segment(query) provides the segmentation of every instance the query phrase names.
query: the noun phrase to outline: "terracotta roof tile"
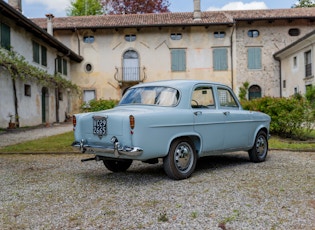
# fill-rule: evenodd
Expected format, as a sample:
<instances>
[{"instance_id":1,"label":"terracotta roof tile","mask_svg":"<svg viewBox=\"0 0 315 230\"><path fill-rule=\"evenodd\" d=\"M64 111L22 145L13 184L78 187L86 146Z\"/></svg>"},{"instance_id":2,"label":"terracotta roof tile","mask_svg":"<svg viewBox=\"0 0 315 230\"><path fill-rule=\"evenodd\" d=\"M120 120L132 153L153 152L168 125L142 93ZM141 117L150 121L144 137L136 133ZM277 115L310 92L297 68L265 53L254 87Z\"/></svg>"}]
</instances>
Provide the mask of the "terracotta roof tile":
<instances>
[{"instance_id":1,"label":"terracotta roof tile","mask_svg":"<svg viewBox=\"0 0 315 230\"><path fill-rule=\"evenodd\" d=\"M149 14L119 15L109 15L87 16L59 17L53 19L53 25L54 29L95 28L108 28L131 27L148 27L171 26L209 25L214 24L231 24L235 21L250 20L286 19L307 18L315 19L315 8L294 8L290 9L264 10L221 11L208 11L202 12L201 20L193 20L193 12L187 13L171 13ZM47 28L47 22L46 18L36 18L31 20L43 28Z\"/></svg>"}]
</instances>

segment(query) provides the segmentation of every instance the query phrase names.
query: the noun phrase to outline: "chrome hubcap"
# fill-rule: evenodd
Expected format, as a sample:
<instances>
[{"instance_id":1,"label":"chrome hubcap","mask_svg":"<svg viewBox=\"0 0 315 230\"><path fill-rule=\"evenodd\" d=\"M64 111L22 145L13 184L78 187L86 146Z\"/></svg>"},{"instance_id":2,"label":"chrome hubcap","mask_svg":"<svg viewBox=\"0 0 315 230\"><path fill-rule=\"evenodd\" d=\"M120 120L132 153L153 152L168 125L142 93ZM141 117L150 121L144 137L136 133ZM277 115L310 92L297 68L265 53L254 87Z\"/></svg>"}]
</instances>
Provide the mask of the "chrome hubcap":
<instances>
[{"instance_id":1,"label":"chrome hubcap","mask_svg":"<svg viewBox=\"0 0 315 230\"><path fill-rule=\"evenodd\" d=\"M180 143L177 147L174 155L176 167L181 171L184 172L189 171L189 170L191 167L193 162L192 157L193 159L193 152L191 146L186 143Z\"/></svg>"},{"instance_id":2,"label":"chrome hubcap","mask_svg":"<svg viewBox=\"0 0 315 230\"><path fill-rule=\"evenodd\" d=\"M260 136L257 140L256 144L256 148L258 155L262 156L266 154L267 150L267 146L265 138L262 136Z\"/></svg>"}]
</instances>

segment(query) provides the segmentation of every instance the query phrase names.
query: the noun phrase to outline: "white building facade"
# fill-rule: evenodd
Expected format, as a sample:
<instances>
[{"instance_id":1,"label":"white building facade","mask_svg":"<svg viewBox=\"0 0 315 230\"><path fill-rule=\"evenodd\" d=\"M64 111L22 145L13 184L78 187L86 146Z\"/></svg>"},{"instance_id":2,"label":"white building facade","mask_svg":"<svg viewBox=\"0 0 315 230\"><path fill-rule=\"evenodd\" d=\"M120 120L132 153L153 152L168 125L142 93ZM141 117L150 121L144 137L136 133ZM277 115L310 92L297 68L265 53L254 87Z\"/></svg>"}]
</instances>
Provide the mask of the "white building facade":
<instances>
[{"instance_id":1,"label":"white building facade","mask_svg":"<svg viewBox=\"0 0 315 230\"><path fill-rule=\"evenodd\" d=\"M9 52L14 52L21 57L32 66L45 72L52 77L58 74L70 82L71 80L70 64L81 62L82 58L29 20L23 16L20 12L3 1L0 1L0 7L1 11L0 15L1 47L1 55L0 78L0 127L5 128L9 127L9 123L14 123L15 126L32 126L44 123L50 123L64 121L66 115L72 110L71 105L71 93L69 89L44 86L38 82L25 77L22 70L20 76L14 79L4 63L3 63Z\"/></svg>"},{"instance_id":2,"label":"white building facade","mask_svg":"<svg viewBox=\"0 0 315 230\"><path fill-rule=\"evenodd\" d=\"M274 55L277 60L281 63L281 96L288 97L298 93L302 95L306 93L308 87L315 86L314 72L315 60L315 30L314 30L295 42L291 44L283 49L279 51Z\"/></svg>"}]
</instances>

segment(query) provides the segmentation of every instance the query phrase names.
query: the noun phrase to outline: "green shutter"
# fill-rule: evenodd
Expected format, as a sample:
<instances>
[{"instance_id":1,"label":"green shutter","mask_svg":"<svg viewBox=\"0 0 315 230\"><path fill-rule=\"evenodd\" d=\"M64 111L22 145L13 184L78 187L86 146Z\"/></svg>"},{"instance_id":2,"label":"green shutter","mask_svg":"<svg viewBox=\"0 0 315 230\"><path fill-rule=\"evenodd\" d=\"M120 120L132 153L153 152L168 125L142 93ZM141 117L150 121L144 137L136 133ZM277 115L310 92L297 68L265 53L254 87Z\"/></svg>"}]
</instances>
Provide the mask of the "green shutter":
<instances>
[{"instance_id":1,"label":"green shutter","mask_svg":"<svg viewBox=\"0 0 315 230\"><path fill-rule=\"evenodd\" d=\"M63 75L67 75L67 60L65 59L63 59Z\"/></svg>"},{"instance_id":2,"label":"green shutter","mask_svg":"<svg viewBox=\"0 0 315 230\"><path fill-rule=\"evenodd\" d=\"M43 66L47 66L47 48L43 46L41 46L41 63Z\"/></svg>"},{"instance_id":3,"label":"green shutter","mask_svg":"<svg viewBox=\"0 0 315 230\"><path fill-rule=\"evenodd\" d=\"M37 63L40 63L39 50L40 47L39 44L33 41L32 43L33 45L33 61Z\"/></svg>"},{"instance_id":4,"label":"green shutter","mask_svg":"<svg viewBox=\"0 0 315 230\"><path fill-rule=\"evenodd\" d=\"M262 68L261 61L261 48L253 47L255 48L248 48L248 69L260 69Z\"/></svg>"},{"instance_id":5,"label":"green shutter","mask_svg":"<svg viewBox=\"0 0 315 230\"><path fill-rule=\"evenodd\" d=\"M11 46L10 41L11 40L10 37L10 27L4 24L1 24L1 47L6 48L4 49L10 50Z\"/></svg>"},{"instance_id":6,"label":"green shutter","mask_svg":"<svg viewBox=\"0 0 315 230\"><path fill-rule=\"evenodd\" d=\"M172 49L171 52L171 67L172 71L185 71L186 69L186 50L184 49Z\"/></svg>"},{"instance_id":7,"label":"green shutter","mask_svg":"<svg viewBox=\"0 0 315 230\"><path fill-rule=\"evenodd\" d=\"M224 48L213 49L213 66L214 70L226 70L228 69L227 56L227 50L228 49Z\"/></svg>"},{"instance_id":8,"label":"green shutter","mask_svg":"<svg viewBox=\"0 0 315 230\"><path fill-rule=\"evenodd\" d=\"M62 58L59 56L57 56L57 71L58 73L62 73Z\"/></svg>"}]
</instances>

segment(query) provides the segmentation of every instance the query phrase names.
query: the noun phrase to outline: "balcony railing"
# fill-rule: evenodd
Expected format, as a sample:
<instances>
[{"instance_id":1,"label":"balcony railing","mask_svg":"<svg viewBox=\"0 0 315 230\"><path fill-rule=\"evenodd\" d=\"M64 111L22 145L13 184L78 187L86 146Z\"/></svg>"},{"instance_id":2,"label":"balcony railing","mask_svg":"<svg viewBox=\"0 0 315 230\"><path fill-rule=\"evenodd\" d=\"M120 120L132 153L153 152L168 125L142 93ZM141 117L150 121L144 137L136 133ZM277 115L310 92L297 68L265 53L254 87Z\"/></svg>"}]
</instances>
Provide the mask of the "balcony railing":
<instances>
[{"instance_id":1,"label":"balcony railing","mask_svg":"<svg viewBox=\"0 0 315 230\"><path fill-rule=\"evenodd\" d=\"M120 83L136 83L143 82L146 78L146 76L145 67L116 67L116 72L114 77L116 81L117 81Z\"/></svg>"}]
</instances>

